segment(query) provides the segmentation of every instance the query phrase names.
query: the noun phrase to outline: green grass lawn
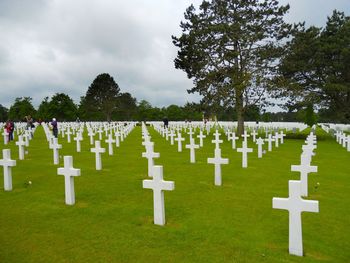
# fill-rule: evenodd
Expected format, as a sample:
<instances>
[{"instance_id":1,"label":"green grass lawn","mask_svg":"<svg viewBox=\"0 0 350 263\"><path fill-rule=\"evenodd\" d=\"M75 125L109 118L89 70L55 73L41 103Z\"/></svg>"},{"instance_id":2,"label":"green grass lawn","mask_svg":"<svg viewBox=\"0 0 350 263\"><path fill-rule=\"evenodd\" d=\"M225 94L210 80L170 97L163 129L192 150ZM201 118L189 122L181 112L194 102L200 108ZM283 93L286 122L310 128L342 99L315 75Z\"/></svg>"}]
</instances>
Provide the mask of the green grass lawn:
<instances>
[{"instance_id":1,"label":"green grass lawn","mask_svg":"<svg viewBox=\"0 0 350 263\"><path fill-rule=\"evenodd\" d=\"M182 153L177 153L177 145L172 145L149 127L156 152L160 152L160 158L155 160L156 164L164 166L164 180L175 181L175 191L165 192L166 227L153 225L153 195L151 190L142 188L142 180L147 178L147 160L140 156L144 149L141 143L141 127L136 127L118 149L114 148L114 156L109 156L106 143L102 143L107 152L103 156L103 171L95 171L95 155L90 152L89 137L85 136L81 153L75 153L75 142L68 144L65 139L59 139L63 146L60 155L74 155L74 168L81 168L81 176L75 178L76 205L67 207L64 202L64 177L57 175L57 168L63 166L63 156L59 166L53 165L52 151L48 148L43 129L39 127L23 161L17 160L17 166L13 168L13 192L3 192L3 178L0 184L0 262L204 262L350 262L350 154L333 140L328 139L318 142L317 154L313 159L313 165L317 165L319 173L309 175L309 200L319 200L320 213L302 213L304 257L289 256L288 251L288 211L272 209L272 197L288 197L288 180L299 180L298 172L290 172L290 165L300 163L302 140L287 139L284 144L258 159L256 145L248 160L248 169L241 168L241 154L231 149L231 143L226 141L222 146L222 156L230 159L229 165L222 165L223 184L220 188L214 185L214 166L207 163L207 158L215 156L211 137L205 139L204 147L196 151L196 164L189 164L189 150L184 148ZM11 148L13 158L18 158L18 151L13 142L7 147L0 141L0 149ZM26 185L30 179L33 185ZM318 181L319 187L315 188Z\"/></svg>"}]
</instances>

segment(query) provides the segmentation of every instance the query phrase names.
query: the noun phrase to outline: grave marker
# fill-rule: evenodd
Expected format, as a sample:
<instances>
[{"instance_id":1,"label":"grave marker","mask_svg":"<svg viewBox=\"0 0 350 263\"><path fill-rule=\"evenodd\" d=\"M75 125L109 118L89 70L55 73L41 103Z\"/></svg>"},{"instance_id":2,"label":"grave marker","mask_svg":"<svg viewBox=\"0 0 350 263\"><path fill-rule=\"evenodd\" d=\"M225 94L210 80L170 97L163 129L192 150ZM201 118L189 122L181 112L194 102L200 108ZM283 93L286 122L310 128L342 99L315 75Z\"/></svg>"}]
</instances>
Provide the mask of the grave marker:
<instances>
[{"instance_id":1,"label":"grave marker","mask_svg":"<svg viewBox=\"0 0 350 263\"><path fill-rule=\"evenodd\" d=\"M91 152L95 152L96 170L102 170L102 166L101 153L104 153L105 151L105 149L103 148L101 148L100 141L95 141L95 148L91 148Z\"/></svg>"},{"instance_id":2,"label":"grave marker","mask_svg":"<svg viewBox=\"0 0 350 263\"><path fill-rule=\"evenodd\" d=\"M273 209L284 209L289 211L289 253L295 255L299 256L303 256L302 230L301 213L305 211L308 212L319 212L319 206L318 201L303 200L301 197L301 190L300 181L289 180L289 198L273 198Z\"/></svg>"},{"instance_id":3,"label":"grave marker","mask_svg":"<svg viewBox=\"0 0 350 263\"><path fill-rule=\"evenodd\" d=\"M195 149L198 149L199 147L199 145L196 145L194 141L194 139L190 139L190 144L186 145L185 147L188 149L190 149L190 161L191 163L195 163Z\"/></svg>"},{"instance_id":4,"label":"grave marker","mask_svg":"<svg viewBox=\"0 0 350 263\"><path fill-rule=\"evenodd\" d=\"M154 166L153 169L153 180L143 180L143 188L150 189L154 190L153 191L153 196L154 218L154 224L163 226L164 224L165 226L165 213L164 196L164 192L165 190L170 191L174 190L175 186L174 182L172 181L164 181L163 178L163 166Z\"/></svg>"},{"instance_id":5,"label":"grave marker","mask_svg":"<svg viewBox=\"0 0 350 263\"><path fill-rule=\"evenodd\" d=\"M312 172L317 172L318 168L317 166L312 166L310 165L311 161L311 157L306 154L302 154L301 157L301 164L299 165L292 165L291 167L291 171L298 172L300 172L301 191L301 195L304 196L308 196L308 174Z\"/></svg>"},{"instance_id":6,"label":"grave marker","mask_svg":"<svg viewBox=\"0 0 350 263\"><path fill-rule=\"evenodd\" d=\"M4 182L4 190L7 191L11 191L12 189L12 167L15 166L16 166L16 160L11 160L11 153L10 149L3 149L3 159L0 159L0 166L3 166Z\"/></svg>"},{"instance_id":7,"label":"grave marker","mask_svg":"<svg viewBox=\"0 0 350 263\"><path fill-rule=\"evenodd\" d=\"M243 141L242 146L242 148L238 148L237 151L237 152L241 152L242 154L242 166L243 168L247 168L248 166L248 158L247 154L254 151L253 150L252 148L248 148L247 146L247 142L245 141Z\"/></svg>"},{"instance_id":8,"label":"grave marker","mask_svg":"<svg viewBox=\"0 0 350 263\"><path fill-rule=\"evenodd\" d=\"M71 156L64 156L64 167L62 168L58 168L57 171L58 175L63 175L65 178L65 203L68 205L74 205L75 203L75 197L74 180L74 176L80 176L80 169L77 169L73 168L73 157Z\"/></svg>"},{"instance_id":9,"label":"grave marker","mask_svg":"<svg viewBox=\"0 0 350 263\"><path fill-rule=\"evenodd\" d=\"M215 150L215 154L214 158L208 158L207 161L210 164L214 164L215 166L215 175L214 184L221 187L222 183L221 168L221 164L227 164L229 163L229 159L227 158L222 158L221 155L221 149L217 148Z\"/></svg>"}]
</instances>

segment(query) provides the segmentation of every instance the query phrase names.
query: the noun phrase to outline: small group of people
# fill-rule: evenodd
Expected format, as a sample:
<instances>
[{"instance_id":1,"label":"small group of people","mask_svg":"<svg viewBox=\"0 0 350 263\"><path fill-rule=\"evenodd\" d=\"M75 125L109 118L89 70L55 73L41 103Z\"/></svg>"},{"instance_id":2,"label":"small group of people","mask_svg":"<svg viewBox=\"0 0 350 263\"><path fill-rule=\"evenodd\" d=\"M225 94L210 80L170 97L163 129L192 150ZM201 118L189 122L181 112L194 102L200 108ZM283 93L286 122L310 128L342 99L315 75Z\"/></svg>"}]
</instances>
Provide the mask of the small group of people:
<instances>
[{"instance_id":1,"label":"small group of people","mask_svg":"<svg viewBox=\"0 0 350 263\"><path fill-rule=\"evenodd\" d=\"M6 123L4 128L8 134L8 142L12 141L13 139L13 134L15 127L14 122L12 120L8 120Z\"/></svg>"}]
</instances>

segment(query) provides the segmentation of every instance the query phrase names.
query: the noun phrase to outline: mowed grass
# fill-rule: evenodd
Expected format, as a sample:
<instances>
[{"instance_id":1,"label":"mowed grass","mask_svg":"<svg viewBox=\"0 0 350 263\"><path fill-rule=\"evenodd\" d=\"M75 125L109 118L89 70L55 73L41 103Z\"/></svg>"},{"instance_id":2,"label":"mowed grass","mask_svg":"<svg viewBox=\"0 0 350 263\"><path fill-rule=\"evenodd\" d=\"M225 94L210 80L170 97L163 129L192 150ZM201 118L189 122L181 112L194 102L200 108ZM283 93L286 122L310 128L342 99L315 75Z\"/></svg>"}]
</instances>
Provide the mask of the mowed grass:
<instances>
[{"instance_id":1,"label":"mowed grass","mask_svg":"<svg viewBox=\"0 0 350 263\"><path fill-rule=\"evenodd\" d=\"M207 163L207 157L214 157L214 146L211 142L212 136L205 138L204 147L196 151L196 164L189 164L189 150L183 146L183 153L177 153L177 145L172 145L149 127L156 152L160 152L160 158L155 160L156 165L164 165L164 180L175 181L175 190L165 192L166 227L153 225L153 194L151 190L142 188L142 180L147 179L147 160L140 156L144 149L141 143L141 127L136 127L119 148L114 148L114 155L109 157L107 144L103 142L106 152L102 157L103 171L95 171L95 155L90 152L89 137L85 136L81 153L76 153L74 140L69 145L64 138L58 139L63 146L60 155L74 155L74 168L81 168L81 176L75 178L76 205L67 207L64 202L64 177L57 175L57 168L63 166L63 156L58 167L53 164L52 151L48 147L42 127L38 127L24 160L17 162L17 166L13 168L13 192L3 192L3 182L0 183L0 262L238 262L350 262L350 256L350 183L350 154L333 140L320 141L312 164L318 166L319 173L309 175L309 200L319 200L320 213L302 213L303 230L304 258L288 255L288 211L272 209L272 197L288 197L288 180L299 180L298 173L290 172L290 164L300 164L301 140L286 140L284 144L268 153L261 159L257 159L257 148L250 140L249 145L254 147L254 152L248 157L248 169L241 168L241 154L231 149L231 143L226 140L222 147L222 156L229 158L230 164L222 166L223 184L220 188L214 185L214 166ZM12 157L18 159L18 151L13 142L6 147L0 140L0 148L12 148Z\"/></svg>"}]
</instances>

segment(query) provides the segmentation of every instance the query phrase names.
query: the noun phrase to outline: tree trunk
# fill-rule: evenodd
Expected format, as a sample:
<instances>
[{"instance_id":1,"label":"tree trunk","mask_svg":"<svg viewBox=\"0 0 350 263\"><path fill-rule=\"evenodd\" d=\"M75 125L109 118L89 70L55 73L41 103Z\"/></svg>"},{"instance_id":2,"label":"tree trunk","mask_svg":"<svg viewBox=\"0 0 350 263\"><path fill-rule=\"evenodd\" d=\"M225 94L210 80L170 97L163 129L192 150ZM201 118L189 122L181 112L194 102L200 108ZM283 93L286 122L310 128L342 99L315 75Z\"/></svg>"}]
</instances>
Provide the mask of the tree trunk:
<instances>
[{"instance_id":1,"label":"tree trunk","mask_svg":"<svg viewBox=\"0 0 350 263\"><path fill-rule=\"evenodd\" d=\"M238 93L240 93L240 92L236 90L236 101L235 106L237 117L237 133L239 136L243 134L244 132L244 124L243 107L243 95Z\"/></svg>"}]
</instances>

